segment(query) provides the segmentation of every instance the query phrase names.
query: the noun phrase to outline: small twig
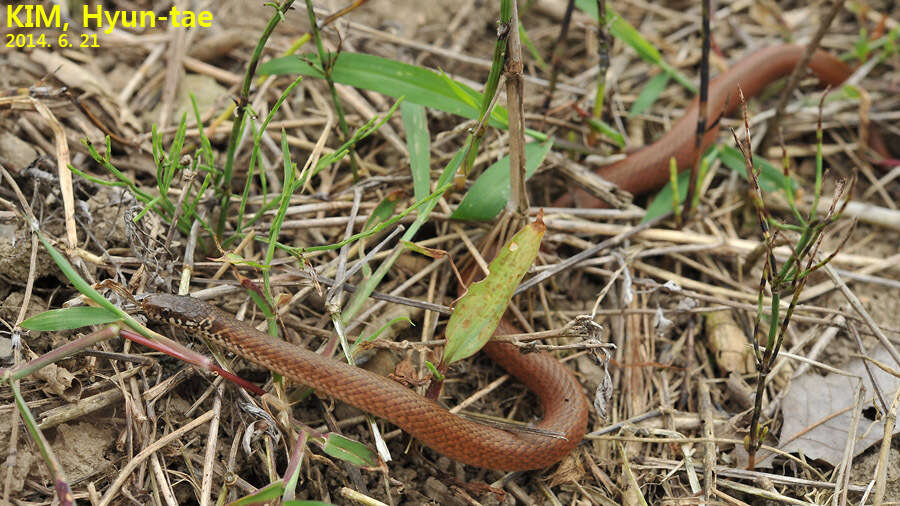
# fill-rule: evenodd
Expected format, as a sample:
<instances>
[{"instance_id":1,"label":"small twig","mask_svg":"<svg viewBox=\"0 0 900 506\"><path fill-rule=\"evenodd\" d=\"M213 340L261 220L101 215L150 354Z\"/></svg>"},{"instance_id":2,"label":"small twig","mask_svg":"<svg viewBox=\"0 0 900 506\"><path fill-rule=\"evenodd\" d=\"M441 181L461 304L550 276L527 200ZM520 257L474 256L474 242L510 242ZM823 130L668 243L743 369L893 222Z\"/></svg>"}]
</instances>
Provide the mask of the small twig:
<instances>
[{"instance_id":1,"label":"small twig","mask_svg":"<svg viewBox=\"0 0 900 506\"><path fill-rule=\"evenodd\" d=\"M852 307L863 320L880 342L886 349L898 366L900 366L900 354L892 343L888 339L878 324L874 320L861 302L842 280L831 264L823 266L824 271L838 287Z\"/></svg>"},{"instance_id":2,"label":"small twig","mask_svg":"<svg viewBox=\"0 0 900 506\"><path fill-rule=\"evenodd\" d=\"M880 448L875 479L875 492L873 500L873 504L879 506L883 505L887 482L887 477L889 462L888 456L891 449L891 443L894 432L894 428L897 418L898 406L900 406L900 389L897 389L891 404L890 409L886 412L883 433L883 440Z\"/></svg>"},{"instance_id":3,"label":"small twig","mask_svg":"<svg viewBox=\"0 0 900 506\"><path fill-rule=\"evenodd\" d=\"M565 41L568 33L572 15L574 8L575 0L568 0L562 20L559 25L559 32L551 57L551 67L549 83L541 109L545 114L549 107L556 87L559 71L559 66L566 48Z\"/></svg>"},{"instance_id":4,"label":"small twig","mask_svg":"<svg viewBox=\"0 0 900 506\"><path fill-rule=\"evenodd\" d=\"M710 0L701 1L702 9L702 50L700 72L701 70L701 79L700 94L698 106L698 119L695 133L694 146L695 151L699 153L700 149L707 127L709 75L710 29ZM694 204L698 176L703 159L702 155L698 157L691 169L690 176L685 200L683 204L682 216L684 220L689 220Z\"/></svg>"},{"instance_id":5,"label":"small twig","mask_svg":"<svg viewBox=\"0 0 900 506\"><path fill-rule=\"evenodd\" d=\"M539 344L532 342L527 343L515 342L510 343L526 352L539 351L575 350L596 349L615 349L615 345L611 343L607 343L594 340L586 340L581 342L562 345L553 345Z\"/></svg>"},{"instance_id":6,"label":"small twig","mask_svg":"<svg viewBox=\"0 0 900 506\"><path fill-rule=\"evenodd\" d=\"M838 466L834 481L836 493L832 504L846 506L851 463L855 453L856 437L847 437L847 439L842 459ZM858 428L866 400L863 395L862 381L857 381L852 404L853 405L851 422L847 431L848 436L858 434Z\"/></svg>"},{"instance_id":7,"label":"small twig","mask_svg":"<svg viewBox=\"0 0 900 506\"><path fill-rule=\"evenodd\" d=\"M709 504L712 496L715 494L716 482L714 472L716 465L716 446L713 440L715 436L714 429L714 422L712 414L712 404L708 382L701 378L698 382L698 393L701 416L703 420L704 437L710 440L705 444L704 467L704 495L706 503Z\"/></svg>"},{"instance_id":8,"label":"small twig","mask_svg":"<svg viewBox=\"0 0 900 506\"><path fill-rule=\"evenodd\" d=\"M206 444L201 484L200 501L201 506L208 506L212 500L213 470L217 453L218 431L222 408L222 398L224 394L224 381L218 380L215 386L215 393L212 410L213 414L210 424Z\"/></svg>"},{"instance_id":9,"label":"small twig","mask_svg":"<svg viewBox=\"0 0 900 506\"><path fill-rule=\"evenodd\" d=\"M525 162L524 109L524 91L523 72L524 66L521 49L521 43L519 32L517 1L510 1L511 13L508 25L508 49L505 70L509 127L510 171L510 194L506 209L515 215L524 219L528 210L528 198L525 185Z\"/></svg>"},{"instance_id":10,"label":"small twig","mask_svg":"<svg viewBox=\"0 0 900 506\"><path fill-rule=\"evenodd\" d=\"M327 291L325 299L327 304L332 304L339 305L340 296L343 289L343 283L349 276L344 273L346 272L347 258L352 243L348 242L341 247L338 258L338 263L335 278L337 282ZM349 219L346 225L343 240L347 241L353 234L355 219L358 214L362 196L362 190L355 187L353 203L350 213Z\"/></svg>"}]
</instances>

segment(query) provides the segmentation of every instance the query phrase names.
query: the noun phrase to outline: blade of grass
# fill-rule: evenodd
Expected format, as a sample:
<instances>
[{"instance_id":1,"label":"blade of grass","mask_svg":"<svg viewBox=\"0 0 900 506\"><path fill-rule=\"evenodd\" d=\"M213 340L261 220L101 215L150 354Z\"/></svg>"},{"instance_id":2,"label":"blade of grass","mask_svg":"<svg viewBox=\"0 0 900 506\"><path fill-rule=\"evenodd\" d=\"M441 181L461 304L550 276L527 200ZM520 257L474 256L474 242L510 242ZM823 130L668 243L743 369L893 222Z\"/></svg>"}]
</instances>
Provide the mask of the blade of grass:
<instances>
[{"instance_id":1,"label":"blade of grass","mask_svg":"<svg viewBox=\"0 0 900 506\"><path fill-rule=\"evenodd\" d=\"M499 84L500 77L506 63L509 37L512 23L512 9L510 0L500 0L500 14L491 69L485 84L479 111L478 122L478 128L470 133L469 149L463 163L463 174L468 175L473 166L486 131L486 120L492 109ZM445 77L449 82L449 77Z\"/></svg>"},{"instance_id":2,"label":"blade of grass","mask_svg":"<svg viewBox=\"0 0 900 506\"><path fill-rule=\"evenodd\" d=\"M430 170L430 138L425 109L422 105L404 101L401 107L401 115L406 132L407 146L410 158L410 168L413 181L414 197L417 202L423 199L429 194Z\"/></svg>"},{"instance_id":3,"label":"blade of grass","mask_svg":"<svg viewBox=\"0 0 900 506\"><path fill-rule=\"evenodd\" d=\"M361 467L369 467L377 465L377 459L367 446L363 444L336 433L329 433L326 438L322 447L324 452L333 457L341 459Z\"/></svg>"},{"instance_id":4,"label":"blade of grass","mask_svg":"<svg viewBox=\"0 0 900 506\"><path fill-rule=\"evenodd\" d=\"M220 208L220 214L217 229L217 235L221 240L224 233L225 223L227 218L231 192L231 180L236 150L243 132L251 85L254 76L265 45L278 23L284 20L284 15L291 7L293 0L285 0L278 4L273 3L265 4L275 7L275 12L260 35L255 48L248 62L237 103L237 112L229 139L222 177L217 186L223 189Z\"/></svg>"},{"instance_id":5,"label":"blade of grass","mask_svg":"<svg viewBox=\"0 0 900 506\"><path fill-rule=\"evenodd\" d=\"M395 110L402 103L398 100L384 116L378 116L374 117L364 125L358 129L356 133L334 152L319 159L315 169L306 178L314 176L332 164L342 159L349 152L349 147L361 141L373 133L390 118ZM252 226L264 217L266 213L274 208L280 203L280 199L276 199L264 204L248 222L243 225L245 229ZM279 244L278 247L286 251L297 251L303 249L293 248ZM292 191L297 191L306 179L295 182ZM243 238L242 233L237 235Z\"/></svg>"},{"instance_id":6,"label":"blade of grass","mask_svg":"<svg viewBox=\"0 0 900 506\"><path fill-rule=\"evenodd\" d=\"M651 78L643 88L629 110L629 116L634 116L642 113L648 109L658 98L667 87L671 77L670 74L662 72Z\"/></svg>"},{"instance_id":7,"label":"blade of grass","mask_svg":"<svg viewBox=\"0 0 900 506\"><path fill-rule=\"evenodd\" d=\"M296 87L302 81L303 75L296 79L284 90L254 134L253 146L250 159L247 175L238 213L237 221L239 231L243 229L243 219L258 157L263 136L270 122L283 103L290 95ZM262 190L262 195L266 195L265 172L261 170L259 173Z\"/></svg>"},{"instance_id":8,"label":"blade of grass","mask_svg":"<svg viewBox=\"0 0 900 506\"><path fill-rule=\"evenodd\" d=\"M337 92L331 73L334 56L328 54L325 50L321 35L317 18L314 11L312 0L305 0L309 21L310 27L317 50L319 59L322 64L320 69L324 79L327 82L335 112L338 118L338 123L340 131L344 139L350 138L350 130L344 113L344 109ZM353 148L351 146L350 151L350 164L354 180L358 180L358 169Z\"/></svg>"},{"instance_id":9,"label":"blade of grass","mask_svg":"<svg viewBox=\"0 0 900 506\"><path fill-rule=\"evenodd\" d=\"M22 328L35 331L56 331L74 329L94 325L100 325L120 320L118 315L104 308L84 306L49 310L29 318L21 323Z\"/></svg>"},{"instance_id":10,"label":"blade of grass","mask_svg":"<svg viewBox=\"0 0 900 506\"><path fill-rule=\"evenodd\" d=\"M335 250L345 245L363 238L371 236L398 222L412 212L418 210L430 213L437 201L448 189L452 187L452 183L447 183L437 188L434 193L428 196L425 200L417 202L405 210L386 221L380 223L374 226L369 230L355 234L348 238L332 244L317 246L292 248L285 246L278 246L295 255L301 255L307 252Z\"/></svg>"},{"instance_id":11,"label":"blade of grass","mask_svg":"<svg viewBox=\"0 0 900 506\"><path fill-rule=\"evenodd\" d=\"M38 427L38 425L33 415L30 411L22 395L17 381L13 381L11 386L13 391L16 406L32 439L37 446L53 478L55 487L60 504L70 506L74 504L74 500L71 489L67 481L62 467L52 450L51 446Z\"/></svg>"},{"instance_id":12,"label":"blade of grass","mask_svg":"<svg viewBox=\"0 0 900 506\"><path fill-rule=\"evenodd\" d=\"M454 88L448 85L440 74L431 70L388 59L366 54L344 52L338 55L332 67L332 77L335 82L373 91L397 98L404 96L407 101L472 119L479 118L479 110L472 105L482 102L482 95L471 88L455 80L453 84L467 96L468 100L461 99ZM261 70L273 75L298 74L321 78L321 72L314 67L321 64L316 55L308 55L305 61L295 56L273 59L262 66ZM503 127L506 125L497 121L497 116L492 116L491 124ZM505 109L498 107L494 108L505 117Z\"/></svg>"},{"instance_id":13,"label":"blade of grass","mask_svg":"<svg viewBox=\"0 0 900 506\"><path fill-rule=\"evenodd\" d=\"M534 60L535 64L540 68L542 72L547 72L549 68L548 64L543 58L528 36L527 33L520 20L519 25L519 32L522 42L529 52Z\"/></svg>"},{"instance_id":14,"label":"blade of grass","mask_svg":"<svg viewBox=\"0 0 900 506\"><path fill-rule=\"evenodd\" d=\"M279 208L269 228L269 239L265 259L266 267L263 271L264 295L271 311L267 316L269 335L278 336L278 328L275 316L277 313L271 285L271 268L277 242L294 187L294 182L296 166L292 161L290 147L288 143L286 131L282 127L281 137L284 177ZM307 170L301 178L301 182L298 187L302 186L309 171Z\"/></svg>"},{"instance_id":15,"label":"blade of grass","mask_svg":"<svg viewBox=\"0 0 900 506\"><path fill-rule=\"evenodd\" d=\"M285 489L283 482L279 480L264 487L248 495L229 503L228 506L255 506L261 504L268 504L272 501L281 497Z\"/></svg>"},{"instance_id":16,"label":"blade of grass","mask_svg":"<svg viewBox=\"0 0 900 506\"><path fill-rule=\"evenodd\" d=\"M798 188L797 184L790 176L785 176L782 170L776 167L763 158L754 156L753 161L754 165L760 168L759 179L759 185L762 190L766 192L771 192L784 188L786 184L790 184L794 189ZM718 157L728 168L735 171L745 179L748 179L744 165L744 161L740 152L732 146L722 145L719 149Z\"/></svg>"},{"instance_id":17,"label":"blade of grass","mask_svg":"<svg viewBox=\"0 0 900 506\"><path fill-rule=\"evenodd\" d=\"M605 122L591 116L586 119L588 125L592 130L605 136L619 147L624 149L625 145L625 140L623 135L619 133L616 129Z\"/></svg>"},{"instance_id":18,"label":"blade of grass","mask_svg":"<svg viewBox=\"0 0 900 506\"><path fill-rule=\"evenodd\" d=\"M47 239L40 231L36 222L32 224L32 231L37 234L39 239L54 261L66 277L79 292L107 310L115 314L129 327L149 339L157 338L143 326L127 313L113 304L98 292L78 274L61 253L54 248Z\"/></svg>"},{"instance_id":19,"label":"blade of grass","mask_svg":"<svg viewBox=\"0 0 900 506\"><path fill-rule=\"evenodd\" d=\"M656 194L653 200L648 207L646 213L641 222L645 223L651 220L664 215L672 211L676 201L672 183L670 182L661 190ZM690 172L681 172L678 176L676 185L678 190L678 195L677 202L683 202L687 197L687 193L690 177ZM717 147L714 146L707 154L704 158L701 164L701 168L708 167L719 153L721 146ZM704 181L705 169L697 181L698 186ZM695 200L699 198L699 192L695 192Z\"/></svg>"}]
</instances>

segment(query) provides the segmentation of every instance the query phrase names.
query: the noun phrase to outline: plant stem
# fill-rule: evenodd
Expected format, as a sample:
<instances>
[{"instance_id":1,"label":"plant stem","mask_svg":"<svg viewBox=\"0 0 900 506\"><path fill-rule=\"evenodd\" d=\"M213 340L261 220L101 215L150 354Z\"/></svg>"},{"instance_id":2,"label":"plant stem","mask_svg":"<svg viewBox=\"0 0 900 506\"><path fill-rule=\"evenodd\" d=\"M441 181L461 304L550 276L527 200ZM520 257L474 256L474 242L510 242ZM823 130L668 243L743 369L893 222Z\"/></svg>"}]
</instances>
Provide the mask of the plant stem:
<instances>
[{"instance_id":1,"label":"plant stem","mask_svg":"<svg viewBox=\"0 0 900 506\"><path fill-rule=\"evenodd\" d=\"M228 216L228 210L231 194L231 182L235 155L244 125L246 111L249 104L249 97L252 80L254 76L265 45L278 23L284 19L284 15L290 8L294 0L283 0L277 7L275 12L260 37L248 63L242 83L241 91L237 99L236 116L228 144L226 155L226 160L222 176L218 186L222 189L222 198L220 208L220 213L216 232L219 239L223 239L225 222Z\"/></svg>"},{"instance_id":2,"label":"plant stem","mask_svg":"<svg viewBox=\"0 0 900 506\"><path fill-rule=\"evenodd\" d=\"M306 0L311 32L316 45L323 77L327 82L338 119L339 127L345 141L350 138L350 131L345 116L331 73L334 61L339 54L331 55L325 51L312 2L311 0ZM358 178L358 169L355 157L355 149L351 146L349 154L349 159L353 176L355 182Z\"/></svg>"}]
</instances>

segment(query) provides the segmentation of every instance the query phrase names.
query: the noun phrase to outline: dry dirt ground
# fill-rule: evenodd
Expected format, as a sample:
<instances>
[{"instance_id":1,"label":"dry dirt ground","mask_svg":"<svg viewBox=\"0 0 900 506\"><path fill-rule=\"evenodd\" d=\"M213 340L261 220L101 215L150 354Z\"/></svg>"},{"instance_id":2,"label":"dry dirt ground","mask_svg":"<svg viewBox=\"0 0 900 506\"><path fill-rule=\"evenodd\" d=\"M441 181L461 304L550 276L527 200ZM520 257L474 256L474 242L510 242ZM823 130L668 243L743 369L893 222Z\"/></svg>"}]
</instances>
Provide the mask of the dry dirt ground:
<instances>
[{"instance_id":1,"label":"dry dirt ground","mask_svg":"<svg viewBox=\"0 0 900 506\"><path fill-rule=\"evenodd\" d=\"M849 297L821 272L814 273L785 337L782 355L764 390L765 445L782 453L761 452L758 467L748 471L744 441L757 380L748 350L762 263L753 254L762 239L746 181L717 162L703 182L697 213L680 227L672 219L564 271L514 300L516 321L529 332L556 329L594 308L604 339L618 346L609 365L612 394L605 419L592 412L585 441L560 464L538 472L504 473L465 466L415 444L392 424L378 422L394 461L361 469L310 447L301 466L296 498L354 505L353 490L387 504L837 504L876 497L900 503L900 445L883 431L897 415L898 377L879 371L876 382L841 379L841 370L867 378L860 355L876 357L895 372L900 366L885 349L900 342L900 166L865 155L858 141L863 121L893 146L900 145L900 57L895 47L900 9L895 1L847 2L821 41L824 49L853 59L865 40L881 41L856 77L861 95L845 93L826 106L824 146L828 196L836 178L854 176L855 228L844 218L823 241L823 252L841 248L832 265L849 285ZM261 2L193 0L178 7L214 13L210 28L187 30L168 27L95 33L99 48L0 48L0 315L0 367L15 366L71 342L89 329L31 333L17 326L26 318L75 300L78 293L38 243L25 218L30 208L44 233L91 283L110 280L137 292L174 292L183 278L229 312L260 322L235 274L258 280L265 244L221 245L256 263L226 267L208 232L172 228L152 212L135 219L145 207L129 188L99 184L116 178L90 155L88 143L151 198L158 195L153 131L168 151L183 113L188 112L186 144L172 159L190 167L202 149L189 98L193 93L219 170L223 169L232 116L220 117L234 102L255 45L274 10ZM20 380L20 387L79 502L97 504L209 504L236 499L282 478L295 446L298 427L338 431L374 448L372 433L360 411L273 381L266 369L215 350L238 374L267 388L262 400L178 360L127 341L113 338ZM575 185L558 167L565 158L591 169L623 151L592 132L582 113L593 108L598 52L597 25L577 9L563 42L558 42L565 1L533 0L519 6L528 38L544 61L560 47L558 86L545 110L549 73L526 49L525 126L550 134L561 157L546 161L527 185L532 206L546 206ZM325 48L376 55L434 69L479 89L487 78L496 35L497 1L369 0L324 30ZM357 147L358 183L345 160L322 172L294 194L280 241L298 247L332 244L343 238L357 188L363 218L388 196L400 196L399 212L413 203L405 126L398 115ZM249 185L248 214L281 190L283 127L293 161L302 167L321 139L328 150L342 144L332 98L324 81L308 77L287 99L262 139L259 161L269 186ZM830 2L714 2L712 74L718 74L752 49L785 42L809 43ZM624 133L630 150L656 140L679 117L693 95L673 80L646 112L627 113L658 69L618 39L609 53L608 92L602 118ZM370 300L348 328L350 336L369 335L401 316L415 325L395 324L379 340L416 343L406 347L377 345L366 367L412 379L431 377L422 360L438 357L446 317L414 307ZM304 255L305 262L279 252L273 289L283 300L282 329L287 339L314 350L333 337L333 326L319 287L291 275L299 269L333 275L339 249ZM0 503L57 505L50 472L24 425L7 382L0 387ZM700 2L607 1L675 68L699 83ZM483 356L452 366L439 400L447 406L529 422L541 416L536 398ZM639 223L641 215L628 206L607 213L547 210L548 230L536 264L549 267ZM816 114L821 88L809 77L791 94L781 128L803 203L813 191ZM377 291L449 306L456 298L454 275L446 258L403 253ZM466 186L448 192L415 241L446 251L461 265L492 225L448 220ZM432 182L464 142L472 121L429 109ZM547 344L576 346L554 352L574 372L590 399L606 374L594 354L576 338L547 340ZM352 131L391 107L392 97L339 85L337 92ZM297 2L271 35L261 60L277 57L310 28L305 4ZM256 126L295 77L282 76L256 82L250 95ZM508 152L508 132L489 128L469 181ZM762 136L784 83L750 103L754 136ZM236 153L233 193L243 192L252 146L246 139ZM168 1L92 1L108 10L167 10ZM204 174L177 175L168 196L174 201L198 188ZM220 203L208 193L198 203L213 224ZM314 1L322 17L346 7L344 0ZM4 41L36 31L9 26L0 12ZM788 221L790 214L775 195L767 201L775 217ZM73 24L80 23L79 2L63 2ZM60 162L92 177L61 177ZM782 153L774 134L767 156L777 164ZM239 205L233 199L225 229L232 233ZM845 443L852 423L861 442L851 450ZM265 238L272 213L253 229ZM213 355L205 343L187 340L202 354ZM726 127L742 127L736 116L720 120ZM186 337L165 327L154 328L180 340ZM194 429L171 435L206 415ZM367 250L386 235L367 238ZM734 147L730 132L718 141ZM43 30L54 41L59 30Z\"/></svg>"}]
</instances>

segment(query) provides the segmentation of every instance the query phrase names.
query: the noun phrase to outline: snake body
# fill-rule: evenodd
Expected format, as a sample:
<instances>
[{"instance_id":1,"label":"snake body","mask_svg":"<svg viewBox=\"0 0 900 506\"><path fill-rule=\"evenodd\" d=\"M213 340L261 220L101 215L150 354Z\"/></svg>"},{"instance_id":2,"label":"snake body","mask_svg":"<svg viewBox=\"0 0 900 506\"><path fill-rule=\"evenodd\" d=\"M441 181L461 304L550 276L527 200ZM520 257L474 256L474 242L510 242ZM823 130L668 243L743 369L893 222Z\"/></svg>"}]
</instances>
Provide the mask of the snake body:
<instances>
[{"instance_id":1,"label":"snake body","mask_svg":"<svg viewBox=\"0 0 900 506\"><path fill-rule=\"evenodd\" d=\"M238 355L324 394L391 422L437 452L463 463L484 468L509 471L539 469L552 465L568 454L582 438L587 426L588 404L580 385L569 370L548 354L542 353L521 354L515 346L500 342L491 342L482 349L493 359L532 390L541 401L544 417L536 427L564 434L564 439L528 433L515 433L468 420L454 414L438 404L387 378L274 338L231 316L214 306L192 297L153 293L142 301L142 309L152 319L171 324L193 334L205 337ZM501 328L500 332L507 333L509 329Z\"/></svg>"},{"instance_id":2,"label":"snake body","mask_svg":"<svg viewBox=\"0 0 900 506\"><path fill-rule=\"evenodd\" d=\"M699 148L695 147L695 134L699 110L699 100L694 99L681 117L655 142L636 151L618 162L598 168L595 173L635 196L663 187L670 179L669 160L674 157L680 171L691 169L702 153L716 141L718 134L717 118L732 113L740 104L739 88L747 100L761 92L768 84L789 74L802 60L806 49L802 45L785 44L763 48L747 56L710 82L707 109L707 131L704 135ZM852 69L836 57L822 50L815 50L807 66L821 82L831 86L838 86L852 74ZM582 208L603 207L604 203L582 190L567 193L552 205L563 207L575 205ZM881 137L873 132L869 140L870 146L884 156L889 155Z\"/></svg>"}]
</instances>

